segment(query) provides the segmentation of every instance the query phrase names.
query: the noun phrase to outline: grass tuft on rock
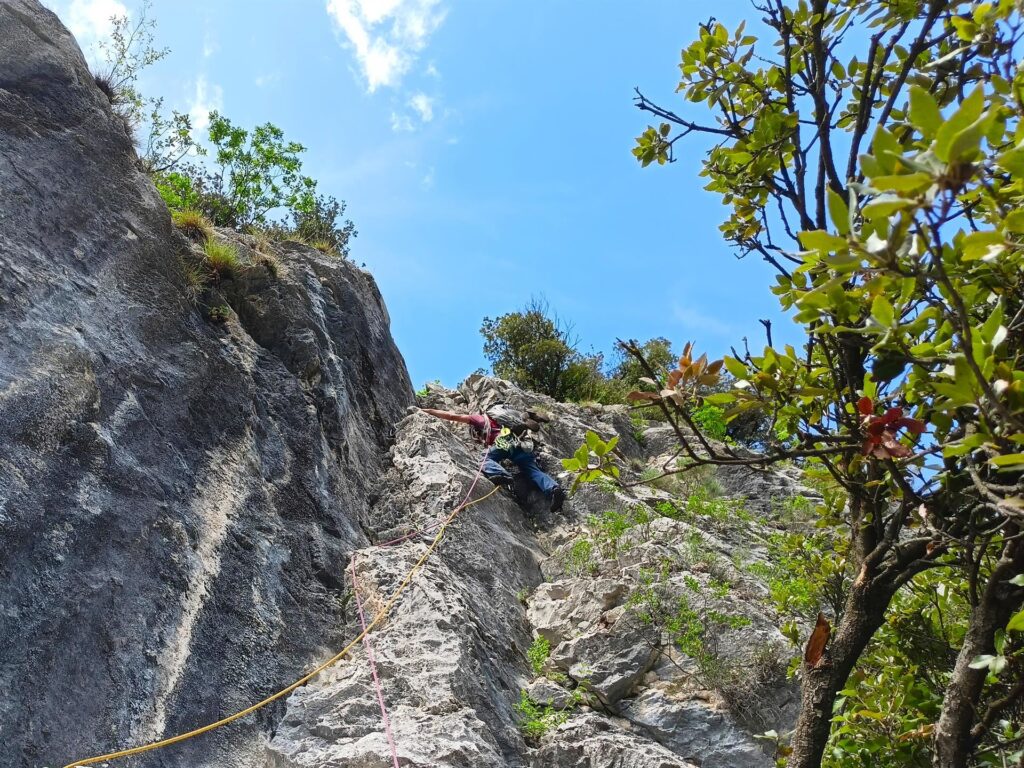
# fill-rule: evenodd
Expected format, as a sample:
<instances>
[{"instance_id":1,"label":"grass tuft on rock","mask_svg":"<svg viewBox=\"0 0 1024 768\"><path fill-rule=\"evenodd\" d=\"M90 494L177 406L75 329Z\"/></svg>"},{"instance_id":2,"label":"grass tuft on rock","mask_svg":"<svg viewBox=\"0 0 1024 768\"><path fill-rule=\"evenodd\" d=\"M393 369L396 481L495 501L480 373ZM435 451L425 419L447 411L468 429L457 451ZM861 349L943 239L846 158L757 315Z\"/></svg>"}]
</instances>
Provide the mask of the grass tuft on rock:
<instances>
[{"instance_id":1,"label":"grass tuft on rock","mask_svg":"<svg viewBox=\"0 0 1024 768\"><path fill-rule=\"evenodd\" d=\"M184 209L184 210L172 212L172 223L184 234L192 240L198 242L206 242L213 236L213 228L211 222L200 212L193 209Z\"/></svg>"},{"instance_id":2,"label":"grass tuft on rock","mask_svg":"<svg viewBox=\"0 0 1024 768\"><path fill-rule=\"evenodd\" d=\"M205 260L206 265L218 280L231 277L237 272L241 265L239 254L235 247L229 244L216 242L209 239L204 246Z\"/></svg>"}]
</instances>

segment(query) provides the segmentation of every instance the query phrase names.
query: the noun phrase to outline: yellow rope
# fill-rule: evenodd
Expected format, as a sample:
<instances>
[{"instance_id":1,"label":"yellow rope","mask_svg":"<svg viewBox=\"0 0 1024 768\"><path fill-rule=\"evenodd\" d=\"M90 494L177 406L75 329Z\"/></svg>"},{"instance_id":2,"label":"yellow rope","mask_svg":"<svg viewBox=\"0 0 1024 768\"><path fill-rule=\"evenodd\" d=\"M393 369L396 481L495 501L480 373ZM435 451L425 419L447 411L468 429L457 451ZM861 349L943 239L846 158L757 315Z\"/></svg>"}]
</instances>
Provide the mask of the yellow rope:
<instances>
[{"instance_id":1,"label":"yellow rope","mask_svg":"<svg viewBox=\"0 0 1024 768\"><path fill-rule=\"evenodd\" d=\"M240 719L289 694L343 658L371 631L384 620L414 576L439 544L447 527L461 511L485 500L498 491L500 487L496 486L490 492L480 498L458 506L445 520L435 537L425 552L407 573L397 589L389 600L362 632L337 654L324 663L285 688L238 712L215 722L187 732L152 743L132 748L72 762L63 768L78 768L102 762L140 754L185 741L214 730Z\"/></svg>"}]
</instances>

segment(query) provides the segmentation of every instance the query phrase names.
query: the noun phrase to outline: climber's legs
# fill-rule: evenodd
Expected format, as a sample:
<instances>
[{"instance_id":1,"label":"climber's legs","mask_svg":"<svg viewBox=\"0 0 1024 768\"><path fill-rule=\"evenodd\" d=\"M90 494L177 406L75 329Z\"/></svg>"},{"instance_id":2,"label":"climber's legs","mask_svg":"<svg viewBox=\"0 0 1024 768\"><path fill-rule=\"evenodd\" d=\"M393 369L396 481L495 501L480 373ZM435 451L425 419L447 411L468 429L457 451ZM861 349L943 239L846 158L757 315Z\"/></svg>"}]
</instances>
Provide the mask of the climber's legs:
<instances>
[{"instance_id":1,"label":"climber's legs","mask_svg":"<svg viewBox=\"0 0 1024 768\"><path fill-rule=\"evenodd\" d=\"M493 447L489 450L483 465L482 474L497 485L509 487L513 479L511 474L500 462L509 457L508 451Z\"/></svg>"},{"instance_id":2,"label":"climber's legs","mask_svg":"<svg viewBox=\"0 0 1024 768\"><path fill-rule=\"evenodd\" d=\"M520 448L513 451L508 458L522 471L528 475L549 500L558 486L556 481L540 469L533 453Z\"/></svg>"}]
</instances>

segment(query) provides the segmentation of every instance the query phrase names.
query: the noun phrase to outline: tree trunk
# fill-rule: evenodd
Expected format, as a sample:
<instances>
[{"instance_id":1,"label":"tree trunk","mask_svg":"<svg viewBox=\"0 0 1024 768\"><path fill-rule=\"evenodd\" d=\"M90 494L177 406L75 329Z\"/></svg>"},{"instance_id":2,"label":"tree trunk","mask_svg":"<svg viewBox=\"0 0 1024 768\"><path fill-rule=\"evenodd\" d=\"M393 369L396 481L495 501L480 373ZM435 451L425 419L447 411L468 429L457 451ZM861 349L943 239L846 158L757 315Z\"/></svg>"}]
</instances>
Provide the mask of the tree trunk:
<instances>
[{"instance_id":1,"label":"tree trunk","mask_svg":"<svg viewBox=\"0 0 1024 768\"><path fill-rule=\"evenodd\" d=\"M859 579L851 589L846 601L842 621L833 636L830 649L816 668L809 668L805 661L802 668L801 706L791 744L793 751L787 763L788 768L819 768L822 756L829 737L835 699L839 691L843 689L850 674L871 638L884 621L885 612L893 595L893 588Z\"/></svg>"},{"instance_id":2,"label":"tree trunk","mask_svg":"<svg viewBox=\"0 0 1024 768\"><path fill-rule=\"evenodd\" d=\"M977 605L972 609L967 632L944 697L942 711L935 730L933 765L937 768L965 768L977 741L971 734L972 727L979 719L979 704L988 669L971 669L970 662L981 654L995 654L995 633L1004 627L1012 614L1021 605L1020 589L1008 584L1008 580L1024 569L1024 548L1019 541L1010 541L1004 550L1003 555L995 568Z\"/></svg>"}]
</instances>

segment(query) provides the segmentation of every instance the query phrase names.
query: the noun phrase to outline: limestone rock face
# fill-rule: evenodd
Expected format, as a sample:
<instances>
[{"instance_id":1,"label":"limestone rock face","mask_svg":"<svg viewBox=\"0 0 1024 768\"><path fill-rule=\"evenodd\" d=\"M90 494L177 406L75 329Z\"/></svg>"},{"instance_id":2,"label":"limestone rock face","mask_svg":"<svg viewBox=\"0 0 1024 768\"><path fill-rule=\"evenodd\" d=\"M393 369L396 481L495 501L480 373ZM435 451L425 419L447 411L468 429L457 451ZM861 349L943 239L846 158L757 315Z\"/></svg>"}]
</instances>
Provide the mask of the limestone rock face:
<instances>
[{"instance_id":1,"label":"limestone rock face","mask_svg":"<svg viewBox=\"0 0 1024 768\"><path fill-rule=\"evenodd\" d=\"M582 487L556 516L529 481L518 477L516 499L477 476L483 452L460 427L412 409L413 393L379 293L368 273L295 243L271 245L224 230L214 236L237 247L243 266L198 299L190 298L183 265L198 258L196 247L173 229L167 210L136 160L130 139L92 78L77 45L55 16L33 0L0 0L0 692L0 766L44 768L144 743L207 724L279 690L334 654L360 632L355 596L370 618L380 611L430 544L440 522L466 497L479 502L461 512L370 640L400 762L406 768L771 768L772 760L754 734L793 723L794 691L778 672L789 653L763 585L748 564L762 562L778 501L811 496L795 474L723 474L706 509L689 510L685 487L597 484ZM252 716L189 742L110 765L131 768L379 768L392 763L365 645L286 698ZM537 410L549 419L537 439L540 464L568 487L559 459L573 453L589 431L619 439L616 458L630 482L672 461L673 440L663 427L633 423L626 408L562 404L486 376L472 375L456 391L434 386L419 404L473 413L498 403ZM210 316L211 301L224 303L223 323Z\"/></svg>"},{"instance_id":2,"label":"limestone rock face","mask_svg":"<svg viewBox=\"0 0 1024 768\"><path fill-rule=\"evenodd\" d=\"M149 179L139 171L130 140L95 83L73 38L52 13L30 0L0 0L0 691L0 765L16 768L51 766L189 729L257 700L337 645L344 620L344 565L351 550L367 541L359 525L377 491L391 428L413 397L405 366L390 336L387 317L372 279L354 266L297 246L278 251L279 278L260 270L224 286L238 309L225 324L212 323L187 299L180 255L188 249ZM247 766L261 761L263 734L280 715L281 707L204 739L132 762L132 766Z\"/></svg>"}]
</instances>

